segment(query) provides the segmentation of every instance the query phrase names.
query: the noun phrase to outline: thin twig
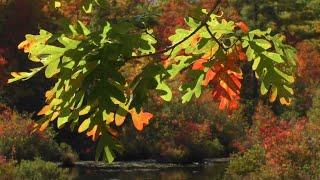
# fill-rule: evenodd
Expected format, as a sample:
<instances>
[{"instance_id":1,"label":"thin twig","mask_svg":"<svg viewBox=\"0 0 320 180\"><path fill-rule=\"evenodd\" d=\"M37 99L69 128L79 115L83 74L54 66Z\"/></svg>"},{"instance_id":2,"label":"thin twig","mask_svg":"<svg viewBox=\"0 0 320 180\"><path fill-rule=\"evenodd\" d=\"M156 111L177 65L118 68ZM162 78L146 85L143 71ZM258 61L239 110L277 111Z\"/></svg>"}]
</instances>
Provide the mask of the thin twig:
<instances>
[{"instance_id":1,"label":"thin twig","mask_svg":"<svg viewBox=\"0 0 320 180\"><path fill-rule=\"evenodd\" d=\"M227 49L224 45L224 44L219 41L213 34L209 28L208 24L205 24L205 26L208 32L212 38L219 46L221 48L226 51Z\"/></svg>"},{"instance_id":2,"label":"thin twig","mask_svg":"<svg viewBox=\"0 0 320 180\"><path fill-rule=\"evenodd\" d=\"M210 19L211 13L212 15L217 8L221 2L221 0L217 0L215 4L212 8L208 13L205 18L201 21L200 25L192 32L187 36L177 43L166 48L162 50L158 51L154 53L142 55L137 56L133 56L126 58L124 58L128 60L133 59L146 57L158 55L165 53L170 50L172 50L171 51L184 42L197 33L202 27L206 26L207 22Z\"/></svg>"},{"instance_id":3,"label":"thin twig","mask_svg":"<svg viewBox=\"0 0 320 180\"><path fill-rule=\"evenodd\" d=\"M231 48L236 45L239 40L238 38L233 44L227 47L227 48Z\"/></svg>"}]
</instances>

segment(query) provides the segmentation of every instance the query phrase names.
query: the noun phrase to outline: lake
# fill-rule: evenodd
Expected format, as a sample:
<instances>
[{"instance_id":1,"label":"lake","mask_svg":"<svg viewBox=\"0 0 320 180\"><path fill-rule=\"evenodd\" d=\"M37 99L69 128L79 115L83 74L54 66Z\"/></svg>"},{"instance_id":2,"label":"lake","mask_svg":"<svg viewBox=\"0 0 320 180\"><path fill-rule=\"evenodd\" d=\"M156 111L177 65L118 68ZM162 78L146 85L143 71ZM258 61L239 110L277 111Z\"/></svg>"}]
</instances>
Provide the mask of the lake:
<instances>
[{"instance_id":1,"label":"lake","mask_svg":"<svg viewBox=\"0 0 320 180\"><path fill-rule=\"evenodd\" d=\"M227 165L228 159L223 158L221 159L208 159L201 163L179 164L163 163L159 163L153 160L138 161L130 162L115 162L111 164L107 164L102 162L84 161L86 162L77 162L75 167L71 171L71 175L74 179L83 180L123 180L138 180L142 179L159 180L169 180L198 179L203 180L222 179L225 169Z\"/></svg>"}]
</instances>

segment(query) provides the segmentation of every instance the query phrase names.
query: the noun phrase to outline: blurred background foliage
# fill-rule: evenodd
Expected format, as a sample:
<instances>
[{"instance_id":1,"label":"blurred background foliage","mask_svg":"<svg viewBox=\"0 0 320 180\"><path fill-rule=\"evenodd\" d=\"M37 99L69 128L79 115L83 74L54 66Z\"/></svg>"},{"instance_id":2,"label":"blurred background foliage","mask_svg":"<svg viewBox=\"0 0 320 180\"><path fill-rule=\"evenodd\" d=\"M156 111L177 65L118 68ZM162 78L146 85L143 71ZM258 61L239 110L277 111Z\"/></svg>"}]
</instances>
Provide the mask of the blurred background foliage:
<instances>
[{"instance_id":1,"label":"blurred background foliage","mask_svg":"<svg viewBox=\"0 0 320 180\"><path fill-rule=\"evenodd\" d=\"M146 158L153 158L163 161L185 162L214 157L226 157L233 153L240 153L233 155L228 171L229 177L255 177L262 174L267 177L280 176L284 178L320 177L320 163L314 160L320 158L319 133L320 123L319 119L320 97L319 93L320 57L320 0L273 0L269 1L259 0L224 0L221 7L224 18L236 21L245 21L250 27L263 29L270 28L287 36L286 41L297 49L297 66L295 86L295 97L291 106L284 107L276 103L270 105L265 97L258 97L257 82L250 68L243 66L244 78L241 95L241 107L232 114L218 110L217 105L212 99L210 93L205 93L198 99L183 105L179 103L178 82L188 80L184 73L170 83L174 90L174 100L169 103L164 102L152 92L145 108L156 116L151 123L142 133L138 133L129 122L118 129L120 142L124 148L118 159L128 160ZM34 120L39 118L34 115L44 104L44 92L52 85L41 75L28 81L8 86L6 80L10 71L20 71L30 68L26 55L17 50L17 44L22 41L26 33L36 33L40 27L55 32L62 31L67 22L74 23L78 20L88 23L100 24L104 21L116 21L122 19L135 22L136 26L143 29L151 26L159 42L158 50L169 45L168 37L175 32L175 28L185 26L183 18L196 12L200 7L209 8L215 0L107 0L106 5L94 11L93 19L81 11L83 0L62 0L61 8L56 9L51 5L55 1L35 0L0 0L0 103L0 154L3 158L20 160L25 159L31 160L37 157L47 160L59 161L65 159L74 161L77 157L73 151L77 152L82 160L93 160L95 145L84 136L77 136L66 129L56 134L54 126L44 133L29 133ZM128 77L139 72L148 59L133 62L124 69L124 74Z\"/></svg>"}]
</instances>

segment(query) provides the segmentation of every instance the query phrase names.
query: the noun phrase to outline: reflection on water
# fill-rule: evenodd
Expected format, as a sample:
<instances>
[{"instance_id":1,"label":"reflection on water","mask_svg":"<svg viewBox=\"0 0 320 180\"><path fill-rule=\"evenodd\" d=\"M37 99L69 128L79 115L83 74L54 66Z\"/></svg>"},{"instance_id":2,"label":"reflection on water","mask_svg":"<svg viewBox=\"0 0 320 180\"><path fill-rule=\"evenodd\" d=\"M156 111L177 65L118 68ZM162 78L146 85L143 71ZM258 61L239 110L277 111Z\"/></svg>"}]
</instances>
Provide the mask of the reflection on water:
<instances>
[{"instance_id":1,"label":"reflection on water","mask_svg":"<svg viewBox=\"0 0 320 180\"><path fill-rule=\"evenodd\" d=\"M176 165L178 166L163 166L163 164L158 164L159 168L155 167L156 163L153 163L151 168L148 164L144 167L141 166L137 168L136 166L126 166L128 163L127 162L124 168L119 166L115 167L100 167L102 166L93 167L92 164L88 166L83 164L72 169L71 175L76 179L83 180L92 179L96 180L100 179L109 180L132 180L140 180L144 179L157 180L171 180L198 179L203 180L222 179L226 165L226 163L215 163L197 164L182 166Z\"/></svg>"}]
</instances>

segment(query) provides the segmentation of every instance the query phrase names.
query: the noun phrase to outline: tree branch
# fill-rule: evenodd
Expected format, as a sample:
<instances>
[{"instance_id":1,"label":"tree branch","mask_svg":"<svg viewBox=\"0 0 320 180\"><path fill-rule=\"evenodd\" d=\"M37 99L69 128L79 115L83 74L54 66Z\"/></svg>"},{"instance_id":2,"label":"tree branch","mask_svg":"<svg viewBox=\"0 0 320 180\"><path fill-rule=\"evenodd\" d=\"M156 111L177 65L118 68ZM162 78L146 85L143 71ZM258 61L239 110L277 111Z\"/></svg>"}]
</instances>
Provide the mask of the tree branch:
<instances>
[{"instance_id":1,"label":"tree branch","mask_svg":"<svg viewBox=\"0 0 320 180\"><path fill-rule=\"evenodd\" d=\"M134 59L146 57L158 55L168 52L170 49L171 51L175 48L187 40L198 32L202 27L206 26L207 22L210 18L210 17L215 11L220 4L221 2L221 0L217 0L213 7L211 9L206 16L201 22L199 26L192 32L187 36L177 43L166 48L162 50L158 51L154 53L142 55L136 56L132 56L124 59L131 60L129 59Z\"/></svg>"},{"instance_id":2,"label":"tree branch","mask_svg":"<svg viewBox=\"0 0 320 180\"><path fill-rule=\"evenodd\" d=\"M205 26L208 32L212 38L219 46L221 48L226 51L228 48L225 48L224 44L219 41L213 34L209 28L208 24L205 24Z\"/></svg>"}]
</instances>

